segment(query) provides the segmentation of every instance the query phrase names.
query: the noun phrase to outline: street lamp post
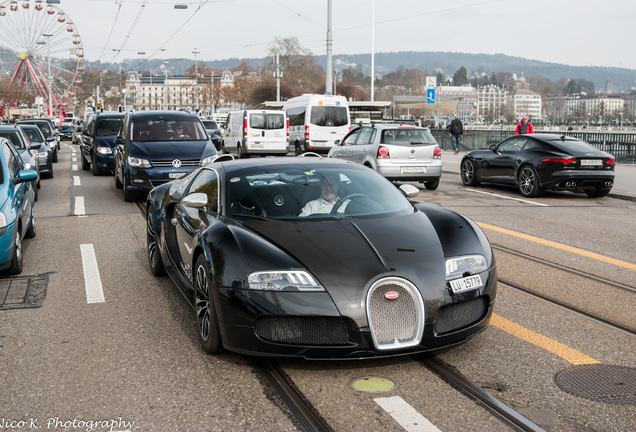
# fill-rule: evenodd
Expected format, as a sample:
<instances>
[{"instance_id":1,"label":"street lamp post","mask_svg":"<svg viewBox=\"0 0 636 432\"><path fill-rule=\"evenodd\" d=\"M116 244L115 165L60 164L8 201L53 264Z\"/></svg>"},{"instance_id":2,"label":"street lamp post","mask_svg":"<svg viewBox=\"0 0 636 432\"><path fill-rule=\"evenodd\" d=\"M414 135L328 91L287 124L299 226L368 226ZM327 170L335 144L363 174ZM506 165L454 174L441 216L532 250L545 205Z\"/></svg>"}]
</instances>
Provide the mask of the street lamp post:
<instances>
[{"instance_id":1,"label":"street lamp post","mask_svg":"<svg viewBox=\"0 0 636 432\"><path fill-rule=\"evenodd\" d=\"M199 51L195 48L192 52L195 56L195 79L194 94L196 98L196 106L197 112L198 114L199 107L198 86L198 61L197 56L200 51Z\"/></svg>"},{"instance_id":2,"label":"street lamp post","mask_svg":"<svg viewBox=\"0 0 636 432\"><path fill-rule=\"evenodd\" d=\"M48 110L50 118L54 118L52 108L52 93L51 86L52 88L51 73L51 69L50 46L50 38L54 35L51 33L44 33L41 35L47 38L46 46L47 45L48 69Z\"/></svg>"},{"instance_id":3,"label":"street lamp post","mask_svg":"<svg viewBox=\"0 0 636 432\"><path fill-rule=\"evenodd\" d=\"M165 80L164 83L164 109L168 111L168 88L167 84L168 76L168 69L167 65L170 63L166 61L162 63L164 67Z\"/></svg>"}]
</instances>

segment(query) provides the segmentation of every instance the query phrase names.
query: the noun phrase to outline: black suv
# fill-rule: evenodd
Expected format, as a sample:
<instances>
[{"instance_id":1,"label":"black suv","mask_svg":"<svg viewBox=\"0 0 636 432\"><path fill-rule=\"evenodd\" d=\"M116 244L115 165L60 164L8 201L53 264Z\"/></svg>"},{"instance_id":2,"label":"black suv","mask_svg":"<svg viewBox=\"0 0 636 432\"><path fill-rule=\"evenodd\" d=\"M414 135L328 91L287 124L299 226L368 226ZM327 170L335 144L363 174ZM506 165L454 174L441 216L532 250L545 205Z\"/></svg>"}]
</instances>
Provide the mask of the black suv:
<instances>
[{"instance_id":1,"label":"black suv","mask_svg":"<svg viewBox=\"0 0 636 432\"><path fill-rule=\"evenodd\" d=\"M115 168L114 157L114 139L119 133L124 117L124 113L102 113L90 116L85 123L79 142L82 166L82 169L87 170L92 167L93 175L100 175L106 170L112 170Z\"/></svg>"},{"instance_id":2,"label":"black suv","mask_svg":"<svg viewBox=\"0 0 636 432\"><path fill-rule=\"evenodd\" d=\"M156 186L177 179L198 167L211 162L217 155L217 151L197 114L178 111L142 111L128 113L124 119L120 136L115 137L115 184L117 188L123 188L125 201L133 201L136 192L147 192Z\"/></svg>"},{"instance_id":3,"label":"black suv","mask_svg":"<svg viewBox=\"0 0 636 432\"><path fill-rule=\"evenodd\" d=\"M40 129L46 140L47 146L51 149L53 162L58 162L58 151L60 147L59 142L59 137L57 131L53 122L49 119L43 119L36 118L32 119L19 120L15 123L19 125L22 124L32 124L37 125Z\"/></svg>"}]
</instances>

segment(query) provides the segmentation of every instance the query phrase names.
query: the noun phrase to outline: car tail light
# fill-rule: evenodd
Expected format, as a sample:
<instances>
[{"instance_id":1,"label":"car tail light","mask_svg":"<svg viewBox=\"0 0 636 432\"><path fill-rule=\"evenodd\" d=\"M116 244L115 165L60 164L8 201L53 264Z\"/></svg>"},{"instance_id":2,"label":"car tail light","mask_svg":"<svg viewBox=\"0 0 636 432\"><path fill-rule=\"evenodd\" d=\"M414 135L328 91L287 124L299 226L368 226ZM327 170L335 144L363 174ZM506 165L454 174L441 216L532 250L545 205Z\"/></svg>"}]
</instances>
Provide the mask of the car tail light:
<instances>
[{"instance_id":1,"label":"car tail light","mask_svg":"<svg viewBox=\"0 0 636 432\"><path fill-rule=\"evenodd\" d=\"M434 154L433 158L436 159L441 159L441 150L439 146L436 146L434 150Z\"/></svg>"},{"instance_id":2,"label":"car tail light","mask_svg":"<svg viewBox=\"0 0 636 432\"><path fill-rule=\"evenodd\" d=\"M305 127L305 142L308 143L309 143L309 127L307 124Z\"/></svg>"},{"instance_id":3,"label":"car tail light","mask_svg":"<svg viewBox=\"0 0 636 432\"><path fill-rule=\"evenodd\" d=\"M289 136L289 120L286 120L286 134L288 138Z\"/></svg>"},{"instance_id":4,"label":"car tail light","mask_svg":"<svg viewBox=\"0 0 636 432\"><path fill-rule=\"evenodd\" d=\"M609 165L614 165L615 163L615 159L612 159L608 158L607 160L606 158L606 163Z\"/></svg>"},{"instance_id":5,"label":"car tail light","mask_svg":"<svg viewBox=\"0 0 636 432\"><path fill-rule=\"evenodd\" d=\"M542 160L542 162L562 163L566 165L572 163L576 161L576 158L547 158Z\"/></svg>"},{"instance_id":6,"label":"car tail light","mask_svg":"<svg viewBox=\"0 0 636 432\"><path fill-rule=\"evenodd\" d=\"M246 137L247 135L247 119L244 119L243 128L243 136Z\"/></svg>"},{"instance_id":7,"label":"car tail light","mask_svg":"<svg viewBox=\"0 0 636 432\"><path fill-rule=\"evenodd\" d=\"M389 150L387 147L383 146L379 146L377 152L377 156L375 156L379 159L385 159L390 158Z\"/></svg>"}]
</instances>

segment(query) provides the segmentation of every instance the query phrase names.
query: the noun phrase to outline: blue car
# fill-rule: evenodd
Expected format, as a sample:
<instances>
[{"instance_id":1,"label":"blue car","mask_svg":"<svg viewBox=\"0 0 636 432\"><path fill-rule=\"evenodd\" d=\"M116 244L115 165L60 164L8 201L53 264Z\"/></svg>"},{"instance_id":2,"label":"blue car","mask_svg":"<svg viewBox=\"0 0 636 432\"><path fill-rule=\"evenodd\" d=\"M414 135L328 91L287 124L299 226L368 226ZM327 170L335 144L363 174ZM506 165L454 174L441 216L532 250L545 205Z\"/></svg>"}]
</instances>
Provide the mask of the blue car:
<instances>
[{"instance_id":1,"label":"blue car","mask_svg":"<svg viewBox=\"0 0 636 432\"><path fill-rule=\"evenodd\" d=\"M22 245L22 239L35 237L36 233L34 210L35 193L33 185L38 176L35 170L25 169L22 159L10 141L4 138L0 138L0 182L0 269L9 274L21 274L23 264Z\"/></svg>"},{"instance_id":2,"label":"blue car","mask_svg":"<svg viewBox=\"0 0 636 432\"><path fill-rule=\"evenodd\" d=\"M87 170L91 167L93 175L100 175L107 171L111 171L115 168L113 152L114 142L115 137L119 135L119 131L124 117L124 113L102 113L92 115L87 119L79 142L81 150L80 154L83 170Z\"/></svg>"},{"instance_id":3,"label":"blue car","mask_svg":"<svg viewBox=\"0 0 636 432\"><path fill-rule=\"evenodd\" d=\"M181 177L199 167L210 163L217 155L216 149L198 116L192 113L176 111L144 111L127 113L121 128L121 135L114 138L115 150L115 184L117 188L123 189L125 201L133 201L137 193L146 193L155 187Z\"/></svg>"},{"instance_id":4,"label":"blue car","mask_svg":"<svg viewBox=\"0 0 636 432\"><path fill-rule=\"evenodd\" d=\"M20 126L14 125L0 125L0 137L8 139L13 145L22 159L25 169L34 169L38 175L38 177L35 182L35 202L38 198L37 190L40 186L39 157L38 149L39 145L37 144L32 144Z\"/></svg>"}]
</instances>

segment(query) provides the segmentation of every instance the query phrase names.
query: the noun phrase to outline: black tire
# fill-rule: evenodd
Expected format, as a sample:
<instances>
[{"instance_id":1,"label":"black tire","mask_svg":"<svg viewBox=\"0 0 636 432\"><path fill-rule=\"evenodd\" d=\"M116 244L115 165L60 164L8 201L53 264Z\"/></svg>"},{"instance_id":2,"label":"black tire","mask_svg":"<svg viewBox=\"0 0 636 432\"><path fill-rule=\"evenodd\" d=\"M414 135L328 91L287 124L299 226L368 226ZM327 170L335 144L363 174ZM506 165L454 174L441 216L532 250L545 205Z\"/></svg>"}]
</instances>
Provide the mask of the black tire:
<instances>
[{"instance_id":1,"label":"black tire","mask_svg":"<svg viewBox=\"0 0 636 432\"><path fill-rule=\"evenodd\" d=\"M35 216L33 208L32 207L30 221L30 225L26 232L25 233L25 238L34 238L36 235L37 231L36 229Z\"/></svg>"},{"instance_id":2,"label":"black tire","mask_svg":"<svg viewBox=\"0 0 636 432\"><path fill-rule=\"evenodd\" d=\"M198 258L195 267L194 277L195 299L195 316L196 320L198 337L204 350L211 354L216 354L224 351L214 300L211 294L212 284L210 267L202 253Z\"/></svg>"},{"instance_id":3,"label":"black tire","mask_svg":"<svg viewBox=\"0 0 636 432\"><path fill-rule=\"evenodd\" d=\"M147 252L150 270L153 276L162 276L166 274L165 267L160 254L157 244L156 233L153 216L150 211L150 207L148 207L147 216Z\"/></svg>"},{"instance_id":4,"label":"black tire","mask_svg":"<svg viewBox=\"0 0 636 432\"><path fill-rule=\"evenodd\" d=\"M52 161L53 163L57 163L58 161L58 154L57 149L56 151L52 153Z\"/></svg>"},{"instance_id":5,"label":"black tire","mask_svg":"<svg viewBox=\"0 0 636 432\"><path fill-rule=\"evenodd\" d=\"M591 198L605 197L606 196L610 193L611 189L598 189L594 190L585 190L585 193Z\"/></svg>"},{"instance_id":6,"label":"black tire","mask_svg":"<svg viewBox=\"0 0 636 432\"><path fill-rule=\"evenodd\" d=\"M118 175L117 174L117 170L115 170L115 176L114 174L115 181L115 185L117 189L121 189L123 188L123 184L119 179Z\"/></svg>"},{"instance_id":7,"label":"black tire","mask_svg":"<svg viewBox=\"0 0 636 432\"><path fill-rule=\"evenodd\" d=\"M54 176L53 167L52 163L49 168L49 171L47 175L48 178L53 178Z\"/></svg>"},{"instance_id":8,"label":"black tire","mask_svg":"<svg viewBox=\"0 0 636 432\"><path fill-rule=\"evenodd\" d=\"M462 183L466 186L475 186L479 185L479 181L477 179L477 169L475 164L473 160L469 159L464 159L461 163L461 172L460 172Z\"/></svg>"},{"instance_id":9,"label":"black tire","mask_svg":"<svg viewBox=\"0 0 636 432\"><path fill-rule=\"evenodd\" d=\"M432 181L428 181L424 182L425 188L428 190L435 190L439 187L440 181L439 179Z\"/></svg>"},{"instance_id":10,"label":"black tire","mask_svg":"<svg viewBox=\"0 0 636 432\"><path fill-rule=\"evenodd\" d=\"M123 189L124 200L127 202L132 202L135 200L136 196L134 192L132 192L126 185L124 180Z\"/></svg>"},{"instance_id":11,"label":"black tire","mask_svg":"<svg viewBox=\"0 0 636 432\"><path fill-rule=\"evenodd\" d=\"M537 197L543 195L543 190L540 186L539 179L535 169L530 165L525 165L520 168L518 175L518 186L519 190L523 196L530 198L531 197Z\"/></svg>"},{"instance_id":12,"label":"black tire","mask_svg":"<svg viewBox=\"0 0 636 432\"><path fill-rule=\"evenodd\" d=\"M9 267L5 273L12 275L16 275L21 273L23 268L23 258L22 249L21 228L18 226L16 226L16 235L14 241L14 250L12 260Z\"/></svg>"},{"instance_id":13,"label":"black tire","mask_svg":"<svg viewBox=\"0 0 636 432\"><path fill-rule=\"evenodd\" d=\"M90 168L90 162L88 162L84 154L82 152L81 154L82 170L89 170Z\"/></svg>"},{"instance_id":14,"label":"black tire","mask_svg":"<svg viewBox=\"0 0 636 432\"><path fill-rule=\"evenodd\" d=\"M91 164L92 172L93 176L97 176L102 175L103 172L101 168L99 168L96 159L96 155L94 154L92 154L92 159Z\"/></svg>"},{"instance_id":15,"label":"black tire","mask_svg":"<svg viewBox=\"0 0 636 432\"><path fill-rule=\"evenodd\" d=\"M34 201L38 201L38 189L35 185L35 183L33 188L34 192Z\"/></svg>"}]
</instances>

